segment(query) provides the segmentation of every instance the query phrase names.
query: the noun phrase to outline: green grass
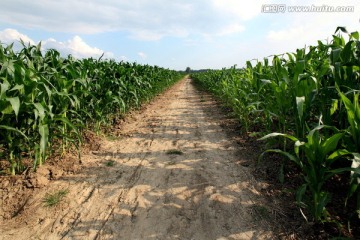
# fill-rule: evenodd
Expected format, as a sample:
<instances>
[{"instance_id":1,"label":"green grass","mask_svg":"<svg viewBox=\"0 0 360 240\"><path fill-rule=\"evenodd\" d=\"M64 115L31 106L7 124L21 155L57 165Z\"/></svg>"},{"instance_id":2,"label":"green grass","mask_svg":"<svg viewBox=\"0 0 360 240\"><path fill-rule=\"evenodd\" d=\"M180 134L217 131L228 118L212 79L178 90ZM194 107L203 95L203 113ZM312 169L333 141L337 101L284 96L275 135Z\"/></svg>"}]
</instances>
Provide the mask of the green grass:
<instances>
[{"instance_id":1,"label":"green grass","mask_svg":"<svg viewBox=\"0 0 360 240\"><path fill-rule=\"evenodd\" d=\"M118 137L114 135L108 134L107 136L106 134L106 139L109 141L114 141L119 140L119 137Z\"/></svg>"},{"instance_id":2,"label":"green grass","mask_svg":"<svg viewBox=\"0 0 360 240\"><path fill-rule=\"evenodd\" d=\"M109 167L113 167L115 165L115 161L114 160L110 160L105 163L105 165Z\"/></svg>"},{"instance_id":3,"label":"green grass","mask_svg":"<svg viewBox=\"0 0 360 240\"><path fill-rule=\"evenodd\" d=\"M43 200L44 206L48 207L52 207L58 204L69 192L69 190L67 189L64 189L60 190L50 194L46 194Z\"/></svg>"},{"instance_id":4,"label":"green grass","mask_svg":"<svg viewBox=\"0 0 360 240\"><path fill-rule=\"evenodd\" d=\"M167 151L166 154L173 155L181 155L184 153L182 151L175 149L171 149Z\"/></svg>"}]
</instances>

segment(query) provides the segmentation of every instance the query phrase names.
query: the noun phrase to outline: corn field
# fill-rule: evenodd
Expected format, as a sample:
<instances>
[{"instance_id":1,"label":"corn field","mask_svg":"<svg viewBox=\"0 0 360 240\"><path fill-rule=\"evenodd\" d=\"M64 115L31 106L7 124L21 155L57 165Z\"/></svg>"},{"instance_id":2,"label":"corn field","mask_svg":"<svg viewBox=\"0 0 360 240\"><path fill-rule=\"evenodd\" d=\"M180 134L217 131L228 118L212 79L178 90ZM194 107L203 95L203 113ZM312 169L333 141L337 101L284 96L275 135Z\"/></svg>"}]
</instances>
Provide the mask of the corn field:
<instances>
[{"instance_id":1,"label":"corn field","mask_svg":"<svg viewBox=\"0 0 360 240\"><path fill-rule=\"evenodd\" d=\"M22 41L23 47L20 51L15 52L12 45L5 46L0 43L0 159L8 159L9 170L0 168L1 173L5 174L9 173L14 174L24 171L23 159L33 159L33 167L43 164L54 150L53 143L59 144L62 153L73 147L79 148L82 138L82 132L86 129L94 129L98 132L102 127L107 126L132 108L138 107L182 77L178 72L154 66L140 65L135 63L117 62L113 60L89 59L76 59L69 55L66 59L62 57L58 51L51 49L43 53L40 45L25 45Z\"/></svg>"},{"instance_id":2,"label":"corn field","mask_svg":"<svg viewBox=\"0 0 360 240\"><path fill-rule=\"evenodd\" d=\"M197 82L220 98L231 108L242 125L245 132L251 132L261 136L260 141L267 141L268 148L260 157L260 163L268 157L269 152L280 154L297 166L302 175L302 184L296 191L296 201L303 215L307 220L316 222L329 221L331 217L325 206L331 201L331 192L325 189L324 185L333 179L334 175L345 174L349 176L346 190L347 197L343 204L346 205L349 198L356 199L357 207L353 211L353 217L360 218L360 114L359 98L360 80L360 45L358 32L348 33L345 28L338 27L330 42L318 41L318 45L300 49L294 52L275 56L256 62L248 61L245 68L238 69L234 67L229 69L215 70L194 73L190 76Z\"/></svg>"}]
</instances>

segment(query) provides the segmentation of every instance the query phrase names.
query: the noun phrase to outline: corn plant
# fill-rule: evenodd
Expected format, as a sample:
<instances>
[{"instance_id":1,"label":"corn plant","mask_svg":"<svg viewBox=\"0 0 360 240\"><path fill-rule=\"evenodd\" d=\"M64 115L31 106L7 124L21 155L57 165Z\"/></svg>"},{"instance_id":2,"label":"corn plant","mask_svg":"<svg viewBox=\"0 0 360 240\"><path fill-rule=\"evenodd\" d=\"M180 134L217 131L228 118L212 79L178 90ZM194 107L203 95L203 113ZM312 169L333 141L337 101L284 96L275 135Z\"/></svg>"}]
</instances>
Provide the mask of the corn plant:
<instances>
[{"instance_id":1,"label":"corn plant","mask_svg":"<svg viewBox=\"0 0 360 240\"><path fill-rule=\"evenodd\" d=\"M345 132L339 132L335 128L323 125L320 125L310 131L306 137L306 141L304 142L293 136L287 134L277 133L271 133L259 139L260 140L264 140L268 138L280 136L285 137L294 142L294 154L277 149L270 149L265 151L261 156L262 158L265 152L275 152L283 155L296 164L301 170L303 177L305 183L297 190L297 201L300 207L307 208L317 222L322 220L326 215L326 206L330 199L330 193L324 190L323 187L326 181L330 179L333 175L345 172L354 171L358 174L360 170L359 168L347 168L333 169L332 165L338 157L345 155L345 153L337 150L338 143L344 136ZM336 133L326 138L320 134L320 130L327 128L335 131ZM303 151L305 158L300 157ZM305 200L307 192L310 196ZM350 154L347 151L346 154Z\"/></svg>"},{"instance_id":2,"label":"corn plant","mask_svg":"<svg viewBox=\"0 0 360 240\"><path fill-rule=\"evenodd\" d=\"M267 57L262 61L248 61L245 67L239 69L235 68L197 72L192 72L191 77L197 82L212 92L233 109L235 115L239 120L246 132L256 131L264 136L266 140L274 139L278 142L269 141L271 149L265 152L277 152L284 155L298 166L303 176L303 186L298 190L297 201L302 208L307 208L309 213L315 221L322 221L327 219L326 205L330 200L331 193L324 190L323 186L326 181L335 174L351 174L348 193L348 199L355 195L358 202L357 211L360 212L359 164L360 138L358 126L360 122L359 108L360 70L360 44L358 31L350 33L343 27L338 27L333 35L331 40L326 42L318 41L317 45L299 49L292 53L287 53L273 56L270 62ZM336 164L348 166L341 169L335 169ZM294 143L293 150L287 145L289 141ZM280 135L283 138L273 138Z\"/></svg>"},{"instance_id":3,"label":"corn plant","mask_svg":"<svg viewBox=\"0 0 360 240\"><path fill-rule=\"evenodd\" d=\"M0 156L9 160L11 174L25 170L21 159L25 157L34 159L33 164L34 168L43 164L50 155L55 152L54 143L55 141L62 155L71 147L79 148L81 144L81 133L86 128L94 129L99 132L131 109L139 106L183 76L178 72L153 66L107 60L89 58L85 59L76 59L71 56L65 58L61 56L59 52L53 49L42 51L41 43L35 46L21 42L24 46L20 51L15 52L12 45L4 46L0 43Z\"/></svg>"},{"instance_id":4,"label":"corn plant","mask_svg":"<svg viewBox=\"0 0 360 240\"><path fill-rule=\"evenodd\" d=\"M338 89L341 100L344 105L346 109L349 126L346 132L349 137L349 141L347 141L347 146L348 150L353 152L354 158L352 159L352 163L351 167L355 169L360 169L360 153L359 155L360 149L360 116L359 97L359 93L354 93L353 102L351 102L349 98ZM357 195L357 211L360 211L360 191L359 187L360 181L360 174L353 171L351 174L350 188L348 193L348 197L350 197L356 193Z\"/></svg>"}]
</instances>

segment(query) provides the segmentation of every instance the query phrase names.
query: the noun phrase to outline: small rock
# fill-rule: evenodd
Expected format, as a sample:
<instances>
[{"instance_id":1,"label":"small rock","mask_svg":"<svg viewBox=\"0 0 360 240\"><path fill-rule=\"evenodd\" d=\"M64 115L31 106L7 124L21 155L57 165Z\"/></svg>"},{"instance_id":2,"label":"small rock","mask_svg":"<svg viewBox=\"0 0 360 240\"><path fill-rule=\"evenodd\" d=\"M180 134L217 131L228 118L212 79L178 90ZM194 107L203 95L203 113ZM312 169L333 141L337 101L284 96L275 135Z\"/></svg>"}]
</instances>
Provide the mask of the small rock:
<instances>
[{"instance_id":1,"label":"small rock","mask_svg":"<svg viewBox=\"0 0 360 240\"><path fill-rule=\"evenodd\" d=\"M24 185L28 188L34 188L34 187L30 180L29 179L24 181Z\"/></svg>"},{"instance_id":2,"label":"small rock","mask_svg":"<svg viewBox=\"0 0 360 240\"><path fill-rule=\"evenodd\" d=\"M44 167L41 167L36 169L36 173L37 175L46 176L48 179L50 174L50 173L49 169L48 169Z\"/></svg>"},{"instance_id":3,"label":"small rock","mask_svg":"<svg viewBox=\"0 0 360 240\"><path fill-rule=\"evenodd\" d=\"M49 181L49 179L47 177L43 176L37 176L36 181L36 185L34 186L39 187L40 187L48 185Z\"/></svg>"},{"instance_id":4,"label":"small rock","mask_svg":"<svg viewBox=\"0 0 360 240\"><path fill-rule=\"evenodd\" d=\"M57 179L59 178L63 175L64 171L60 169L54 169L56 168L50 170L50 172L49 177L50 175L50 179Z\"/></svg>"},{"instance_id":5,"label":"small rock","mask_svg":"<svg viewBox=\"0 0 360 240\"><path fill-rule=\"evenodd\" d=\"M3 188L7 188L9 186L10 182L9 180L6 180L2 182L2 186L1 187Z\"/></svg>"}]
</instances>

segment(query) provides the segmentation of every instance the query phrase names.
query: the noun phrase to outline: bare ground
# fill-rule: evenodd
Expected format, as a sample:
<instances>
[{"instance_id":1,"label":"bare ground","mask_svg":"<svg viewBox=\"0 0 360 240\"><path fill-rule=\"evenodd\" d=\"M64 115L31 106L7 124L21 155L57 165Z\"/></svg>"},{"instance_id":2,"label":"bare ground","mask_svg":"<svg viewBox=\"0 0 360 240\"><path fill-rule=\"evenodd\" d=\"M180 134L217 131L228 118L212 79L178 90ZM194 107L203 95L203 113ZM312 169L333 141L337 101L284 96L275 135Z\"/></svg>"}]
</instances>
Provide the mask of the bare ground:
<instances>
[{"instance_id":1,"label":"bare ground","mask_svg":"<svg viewBox=\"0 0 360 240\"><path fill-rule=\"evenodd\" d=\"M184 79L147 106L145 110L132 116L134 120L121 124L121 137L114 139L103 139L99 142L97 151L83 152L81 168L75 174L64 173L49 166L44 168L43 185L35 188L11 219L0 219L0 239L154 239L274 239L273 224L268 209L268 201L260 194L263 184L255 180L249 168L238 163L247 161L248 153L229 137L222 127L223 119L213 100L195 89L190 79ZM43 200L46 194L55 192L60 190L68 190L66 197L56 207L45 207ZM58 173L59 177L53 177Z\"/></svg>"}]
</instances>

